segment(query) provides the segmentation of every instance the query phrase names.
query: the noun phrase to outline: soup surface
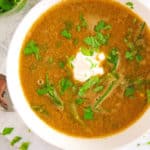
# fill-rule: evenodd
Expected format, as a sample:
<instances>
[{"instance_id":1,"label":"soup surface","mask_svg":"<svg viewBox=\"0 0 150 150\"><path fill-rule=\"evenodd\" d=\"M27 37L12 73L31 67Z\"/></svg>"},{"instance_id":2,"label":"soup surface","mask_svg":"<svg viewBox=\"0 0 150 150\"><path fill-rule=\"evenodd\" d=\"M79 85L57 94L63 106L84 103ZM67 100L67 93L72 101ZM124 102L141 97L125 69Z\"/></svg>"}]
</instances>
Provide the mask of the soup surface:
<instances>
[{"instance_id":1,"label":"soup surface","mask_svg":"<svg viewBox=\"0 0 150 150\"><path fill-rule=\"evenodd\" d=\"M136 15L128 8L116 2L109 0L73 0L71 1L64 1L50 9L38 19L26 36L20 55L20 77L24 93L33 111L45 122L50 126L66 134L81 137L101 137L113 134L123 130L137 120L144 112L150 102L150 32L145 22Z\"/></svg>"}]
</instances>

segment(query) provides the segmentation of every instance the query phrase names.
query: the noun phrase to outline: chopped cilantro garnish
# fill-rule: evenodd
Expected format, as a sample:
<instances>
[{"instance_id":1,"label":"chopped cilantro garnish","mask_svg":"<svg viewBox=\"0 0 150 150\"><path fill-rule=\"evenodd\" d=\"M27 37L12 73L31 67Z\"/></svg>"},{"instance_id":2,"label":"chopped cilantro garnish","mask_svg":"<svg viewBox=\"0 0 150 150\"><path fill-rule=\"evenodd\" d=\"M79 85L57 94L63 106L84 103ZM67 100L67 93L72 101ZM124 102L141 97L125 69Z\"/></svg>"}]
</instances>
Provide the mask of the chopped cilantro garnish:
<instances>
[{"instance_id":1,"label":"chopped cilantro garnish","mask_svg":"<svg viewBox=\"0 0 150 150\"><path fill-rule=\"evenodd\" d=\"M129 50L125 52L125 58L128 60L133 60L134 58L134 56L133 51Z\"/></svg>"},{"instance_id":2,"label":"chopped cilantro garnish","mask_svg":"<svg viewBox=\"0 0 150 150\"><path fill-rule=\"evenodd\" d=\"M2 135L6 135L11 134L14 129L15 128L7 127L3 129L2 134Z\"/></svg>"},{"instance_id":3,"label":"chopped cilantro garnish","mask_svg":"<svg viewBox=\"0 0 150 150\"><path fill-rule=\"evenodd\" d=\"M98 48L100 45L100 44L96 38L97 37L91 36L87 37L84 39L85 44L88 44L86 45L90 46L94 48Z\"/></svg>"},{"instance_id":4,"label":"chopped cilantro garnish","mask_svg":"<svg viewBox=\"0 0 150 150\"><path fill-rule=\"evenodd\" d=\"M63 69L64 69L65 65L65 62L64 61L60 61L59 63L59 67Z\"/></svg>"},{"instance_id":5,"label":"chopped cilantro garnish","mask_svg":"<svg viewBox=\"0 0 150 150\"><path fill-rule=\"evenodd\" d=\"M78 25L77 24L76 29L79 33L81 31L81 27L82 26Z\"/></svg>"},{"instance_id":6,"label":"chopped cilantro garnish","mask_svg":"<svg viewBox=\"0 0 150 150\"><path fill-rule=\"evenodd\" d=\"M73 83L67 78L64 78L60 81L61 93L64 93L68 88L72 87Z\"/></svg>"},{"instance_id":7,"label":"chopped cilantro garnish","mask_svg":"<svg viewBox=\"0 0 150 150\"><path fill-rule=\"evenodd\" d=\"M24 54L26 55L30 55L34 54L36 59L39 60L40 58L39 52L39 48L35 41L32 40L28 42L24 50Z\"/></svg>"},{"instance_id":8,"label":"chopped cilantro garnish","mask_svg":"<svg viewBox=\"0 0 150 150\"><path fill-rule=\"evenodd\" d=\"M68 63L69 67L73 67L73 64L72 63L75 58L75 56L70 56L68 59Z\"/></svg>"},{"instance_id":9,"label":"chopped cilantro garnish","mask_svg":"<svg viewBox=\"0 0 150 150\"><path fill-rule=\"evenodd\" d=\"M134 9L134 5L133 2L126 2L126 5L132 9Z\"/></svg>"},{"instance_id":10,"label":"chopped cilantro garnish","mask_svg":"<svg viewBox=\"0 0 150 150\"><path fill-rule=\"evenodd\" d=\"M87 28L88 25L87 22L82 14L80 16L80 26L83 28Z\"/></svg>"},{"instance_id":11,"label":"chopped cilantro garnish","mask_svg":"<svg viewBox=\"0 0 150 150\"><path fill-rule=\"evenodd\" d=\"M81 86L79 90L78 95L82 97L88 89L89 89L96 84L100 82L100 80L98 76L94 76L92 77L88 80Z\"/></svg>"},{"instance_id":12,"label":"chopped cilantro garnish","mask_svg":"<svg viewBox=\"0 0 150 150\"><path fill-rule=\"evenodd\" d=\"M134 96L135 90L136 89L132 86L130 86L126 88L125 91L124 95L128 97L130 97Z\"/></svg>"},{"instance_id":13,"label":"chopped cilantro garnish","mask_svg":"<svg viewBox=\"0 0 150 150\"><path fill-rule=\"evenodd\" d=\"M23 142L19 148L19 150L28 150L30 143L28 142Z\"/></svg>"},{"instance_id":14,"label":"chopped cilantro garnish","mask_svg":"<svg viewBox=\"0 0 150 150\"><path fill-rule=\"evenodd\" d=\"M141 62L143 59L143 57L139 54L136 55L136 60L137 62Z\"/></svg>"},{"instance_id":15,"label":"chopped cilantro garnish","mask_svg":"<svg viewBox=\"0 0 150 150\"><path fill-rule=\"evenodd\" d=\"M71 39L72 38L72 34L66 29L65 29L61 31L61 35L67 39Z\"/></svg>"},{"instance_id":16,"label":"chopped cilantro garnish","mask_svg":"<svg viewBox=\"0 0 150 150\"><path fill-rule=\"evenodd\" d=\"M112 29L111 28L111 26L107 24L102 20L100 21L99 21L97 25L94 27L94 31L97 32L101 31L102 30Z\"/></svg>"},{"instance_id":17,"label":"chopped cilantro garnish","mask_svg":"<svg viewBox=\"0 0 150 150\"><path fill-rule=\"evenodd\" d=\"M41 96L47 94L51 97L51 99L56 106L61 110L63 110L64 107L62 99L60 98L54 87L50 82L48 78L48 76L46 73L46 79L45 84L40 87L41 88L37 89L37 94Z\"/></svg>"},{"instance_id":18,"label":"chopped cilantro garnish","mask_svg":"<svg viewBox=\"0 0 150 150\"><path fill-rule=\"evenodd\" d=\"M80 105L83 104L84 100L83 98L78 98L75 100L76 104Z\"/></svg>"},{"instance_id":19,"label":"chopped cilantro garnish","mask_svg":"<svg viewBox=\"0 0 150 150\"><path fill-rule=\"evenodd\" d=\"M10 144L13 146L23 138L19 136L15 136L11 141Z\"/></svg>"},{"instance_id":20,"label":"chopped cilantro garnish","mask_svg":"<svg viewBox=\"0 0 150 150\"><path fill-rule=\"evenodd\" d=\"M94 113L91 107L90 106L84 109L84 119L87 120L93 120L94 118Z\"/></svg>"},{"instance_id":21,"label":"chopped cilantro garnish","mask_svg":"<svg viewBox=\"0 0 150 150\"><path fill-rule=\"evenodd\" d=\"M94 36L89 36L84 39L84 43L87 44L87 45L92 47L93 48L98 48L103 45L106 45L109 39L109 35L105 35L101 33L98 33Z\"/></svg>"},{"instance_id":22,"label":"chopped cilantro garnish","mask_svg":"<svg viewBox=\"0 0 150 150\"><path fill-rule=\"evenodd\" d=\"M147 101L149 105L150 103L150 91L149 88L146 92L147 96Z\"/></svg>"},{"instance_id":23,"label":"chopped cilantro garnish","mask_svg":"<svg viewBox=\"0 0 150 150\"><path fill-rule=\"evenodd\" d=\"M80 50L81 51L83 55L88 56L93 56L95 49L91 48L89 48L81 47Z\"/></svg>"}]
</instances>

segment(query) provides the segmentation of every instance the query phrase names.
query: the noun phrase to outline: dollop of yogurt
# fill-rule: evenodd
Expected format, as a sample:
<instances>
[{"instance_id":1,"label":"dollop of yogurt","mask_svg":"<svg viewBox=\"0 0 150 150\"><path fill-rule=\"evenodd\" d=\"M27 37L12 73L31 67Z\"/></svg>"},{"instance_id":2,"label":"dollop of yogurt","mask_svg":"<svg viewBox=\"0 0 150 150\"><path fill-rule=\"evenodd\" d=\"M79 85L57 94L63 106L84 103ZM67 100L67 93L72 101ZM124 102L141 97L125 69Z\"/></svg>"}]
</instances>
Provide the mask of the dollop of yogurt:
<instances>
[{"instance_id":1,"label":"dollop of yogurt","mask_svg":"<svg viewBox=\"0 0 150 150\"><path fill-rule=\"evenodd\" d=\"M91 56L87 56L83 54L83 53L79 51L76 55L73 61L72 60L73 70L73 74L75 79L81 82L84 82L93 76L98 75L102 75L104 74L104 70L102 66L102 63L105 59L105 55L102 51L101 53L93 52L95 53Z\"/></svg>"}]
</instances>

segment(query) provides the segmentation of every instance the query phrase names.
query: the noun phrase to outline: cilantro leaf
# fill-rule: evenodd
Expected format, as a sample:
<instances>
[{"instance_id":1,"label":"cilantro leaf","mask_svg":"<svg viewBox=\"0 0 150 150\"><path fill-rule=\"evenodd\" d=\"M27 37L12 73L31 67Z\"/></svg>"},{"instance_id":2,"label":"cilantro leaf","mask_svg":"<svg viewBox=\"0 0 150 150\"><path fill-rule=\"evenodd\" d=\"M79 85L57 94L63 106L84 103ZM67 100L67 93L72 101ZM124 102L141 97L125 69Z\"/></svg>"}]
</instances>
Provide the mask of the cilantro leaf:
<instances>
[{"instance_id":1,"label":"cilantro leaf","mask_svg":"<svg viewBox=\"0 0 150 150\"><path fill-rule=\"evenodd\" d=\"M133 60L134 59L134 55L132 51L130 50L129 50L125 52L125 58L129 60Z\"/></svg>"},{"instance_id":2,"label":"cilantro leaf","mask_svg":"<svg viewBox=\"0 0 150 150\"><path fill-rule=\"evenodd\" d=\"M24 50L24 54L26 55L30 55L34 54L36 59L39 60L40 58L39 52L39 48L37 44L36 45L35 41L32 40L28 42Z\"/></svg>"},{"instance_id":3,"label":"cilantro leaf","mask_svg":"<svg viewBox=\"0 0 150 150\"><path fill-rule=\"evenodd\" d=\"M64 107L62 99L58 96L58 94L55 89L54 87L50 82L48 78L48 76L46 73L46 77L45 84L40 87L42 88L37 89L37 94L41 96L47 94L51 97L51 99L56 106L60 109L62 110Z\"/></svg>"},{"instance_id":4,"label":"cilantro leaf","mask_svg":"<svg viewBox=\"0 0 150 150\"><path fill-rule=\"evenodd\" d=\"M134 9L134 4L131 2L126 2L126 4L129 8Z\"/></svg>"},{"instance_id":5,"label":"cilantro leaf","mask_svg":"<svg viewBox=\"0 0 150 150\"><path fill-rule=\"evenodd\" d=\"M15 136L11 141L10 144L13 146L23 138L19 136Z\"/></svg>"},{"instance_id":6,"label":"cilantro leaf","mask_svg":"<svg viewBox=\"0 0 150 150\"><path fill-rule=\"evenodd\" d=\"M14 128L7 127L3 129L2 134L2 135L6 135L11 134L14 129Z\"/></svg>"},{"instance_id":7,"label":"cilantro leaf","mask_svg":"<svg viewBox=\"0 0 150 150\"><path fill-rule=\"evenodd\" d=\"M84 39L84 43L88 45L89 46L90 46L94 48L97 48L101 45L100 44L96 38L97 37L91 36L89 36Z\"/></svg>"},{"instance_id":8,"label":"cilantro leaf","mask_svg":"<svg viewBox=\"0 0 150 150\"><path fill-rule=\"evenodd\" d=\"M61 92L64 93L68 88L72 87L73 83L67 78L63 78L60 82Z\"/></svg>"},{"instance_id":9,"label":"cilantro leaf","mask_svg":"<svg viewBox=\"0 0 150 150\"><path fill-rule=\"evenodd\" d=\"M141 62L143 59L143 57L139 54L136 55L136 60L137 62Z\"/></svg>"},{"instance_id":10,"label":"cilantro leaf","mask_svg":"<svg viewBox=\"0 0 150 150\"><path fill-rule=\"evenodd\" d=\"M76 104L80 105L83 104L84 100L83 98L78 98L75 100Z\"/></svg>"},{"instance_id":11,"label":"cilantro leaf","mask_svg":"<svg viewBox=\"0 0 150 150\"><path fill-rule=\"evenodd\" d=\"M64 61L60 61L59 63L59 67L63 69L65 66L65 62Z\"/></svg>"},{"instance_id":12,"label":"cilantro leaf","mask_svg":"<svg viewBox=\"0 0 150 150\"><path fill-rule=\"evenodd\" d=\"M111 28L111 26L107 24L102 20L100 21L99 21L97 25L94 27L94 31L97 32L101 31L102 30L112 29Z\"/></svg>"},{"instance_id":13,"label":"cilantro leaf","mask_svg":"<svg viewBox=\"0 0 150 150\"><path fill-rule=\"evenodd\" d=\"M91 107L90 106L84 109L84 119L86 120L90 120L94 119L94 113Z\"/></svg>"},{"instance_id":14,"label":"cilantro leaf","mask_svg":"<svg viewBox=\"0 0 150 150\"><path fill-rule=\"evenodd\" d=\"M85 93L86 91L96 84L100 82L100 80L98 76L94 76L92 77L88 80L81 86L79 90L78 94L81 98Z\"/></svg>"},{"instance_id":15,"label":"cilantro leaf","mask_svg":"<svg viewBox=\"0 0 150 150\"><path fill-rule=\"evenodd\" d=\"M86 20L82 14L80 16L80 25L82 28L86 28L88 25Z\"/></svg>"},{"instance_id":16,"label":"cilantro leaf","mask_svg":"<svg viewBox=\"0 0 150 150\"><path fill-rule=\"evenodd\" d=\"M66 29L65 29L61 31L61 35L65 38L67 39L71 39L72 38L72 34Z\"/></svg>"},{"instance_id":17,"label":"cilantro leaf","mask_svg":"<svg viewBox=\"0 0 150 150\"><path fill-rule=\"evenodd\" d=\"M80 50L81 51L83 55L88 56L93 56L95 49L91 48L88 49L88 48L81 47Z\"/></svg>"},{"instance_id":18,"label":"cilantro leaf","mask_svg":"<svg viewBox=\"0 0 150 150\"><path fill-rule=\"evenodd\" d=\"M87 44L87 45L92 47L93 48L98 48L103 45L106 45L108 42L110 36L109 35L105 35L101 33L98 33L94 36L89 36L85 38L84 39L84 43Z\"/></svg>"},{"instance_id":19,"label":"cilantro leaf","mask_svg":"<svg viewBox=\"0 0 150 150\"><path fill-rule=\"evenodd\" d=\"M135 90L136 89L132 86L130 86L126 88L125 91L124 95L127 97L131 97L134 96Z\"/></svg>"},{"instance_id":20,"label":"cilantro leaf","mask_svg":"<svg viewBox=\"0 0 150 150\"><path fill-rule=\"evenodd\" d=\"M19 150L28 150L30 143L28 142L23 142L19 148Z\"/></svg>"}]
</instances>

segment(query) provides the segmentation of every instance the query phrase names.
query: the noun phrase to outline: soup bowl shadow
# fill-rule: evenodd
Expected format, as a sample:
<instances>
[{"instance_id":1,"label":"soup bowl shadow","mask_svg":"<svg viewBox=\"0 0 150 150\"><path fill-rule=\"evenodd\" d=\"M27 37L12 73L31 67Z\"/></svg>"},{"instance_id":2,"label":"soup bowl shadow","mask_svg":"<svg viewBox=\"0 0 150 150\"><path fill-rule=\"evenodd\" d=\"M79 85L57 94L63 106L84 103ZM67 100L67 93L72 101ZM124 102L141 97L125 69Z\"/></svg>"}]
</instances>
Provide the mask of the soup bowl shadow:
<instances>
[{"instance_id":1,"label":"soup bowl shadow","mask_svg":"<svg viewBox=\"0 0 150 150\"><path fill-rule=\"evenodd\" d=\"M135 123L124 131L114 135L104 138L95 138L91 139L85 138L78 138L66 135L57 131L50 127L46 124L37 116L35 114L31 109L23 93L19 76L19 62L20 50L22 46L27 33L37 19L51 7L60 1L58 0L44 0L39 3L32 9L30 11L24 18L18 27L14 35L10 44L9 49L7 61L7 75L8 89L13 103L16 110L29 128L44 140L51 144L64 149L73 150L81 149L82 150L91 150L106 149L104 150L111 149L115 149L125 145L129 143L145 133L149 129L150 119L150 109L148 109L140 119ZM134 11L142 17L146 21L149 26L150 24L150 14L150 9L145 5L136 0L133 2L135 7ZM123 3L127 2L124 0L119 0ZM30 87L30 82L29 85Z\"/></svg>"}]
</instances>

